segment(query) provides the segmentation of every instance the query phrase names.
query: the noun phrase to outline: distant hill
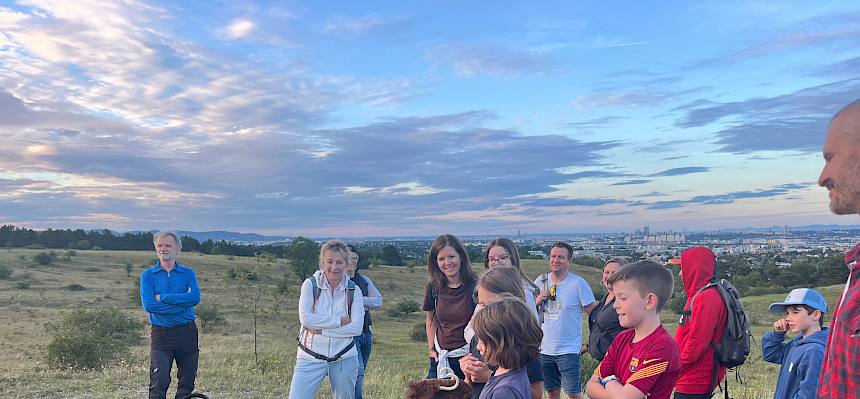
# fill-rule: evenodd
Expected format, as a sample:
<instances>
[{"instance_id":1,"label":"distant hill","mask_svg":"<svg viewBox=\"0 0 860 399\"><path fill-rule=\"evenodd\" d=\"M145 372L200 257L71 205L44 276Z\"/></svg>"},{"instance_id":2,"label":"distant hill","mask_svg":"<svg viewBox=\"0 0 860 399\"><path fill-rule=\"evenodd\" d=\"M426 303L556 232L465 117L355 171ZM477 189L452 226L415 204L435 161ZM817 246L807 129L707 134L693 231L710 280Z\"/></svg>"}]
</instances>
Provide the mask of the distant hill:
<instances>
[{"instance_id":1,"label":"distant hill","mask_svg":"<svg viewBox=\"0 0 860 399\"><path fill-rule=\"evenodd\" d=\"M189 236L203 242L210 239L214 241L243 242L265 243L284 242L292 241L292 237L284 236L267 236L254 233L242 233L226 231L208 231L204 232L184 231L178 231L177 233L181 236Z\"/></svg>"}]
</instances>

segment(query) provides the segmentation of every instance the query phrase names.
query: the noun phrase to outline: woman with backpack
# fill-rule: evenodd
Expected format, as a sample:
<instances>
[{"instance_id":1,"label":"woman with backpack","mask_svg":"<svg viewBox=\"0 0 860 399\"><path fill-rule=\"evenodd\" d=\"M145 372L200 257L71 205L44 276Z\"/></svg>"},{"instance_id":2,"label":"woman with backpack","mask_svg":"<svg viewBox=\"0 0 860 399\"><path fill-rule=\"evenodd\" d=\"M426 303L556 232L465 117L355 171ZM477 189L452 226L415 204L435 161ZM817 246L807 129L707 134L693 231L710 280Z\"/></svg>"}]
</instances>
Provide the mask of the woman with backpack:
<instances>
[{"instance_id":1,"label":"woman with backpack","mask_svg":"<svg viewBox=\"0 0 860 399\"><path fill-rule=\"evenodd\" d=\"M615 297L611 287L608 283L608 278L615 273L625 265L629 263L629 259L622 257L612 257L604 263L601 281L603 286L607 289L607 294L599 301L597 305L590 313L588 317L589 331L588 344L587 342L586 349L595 360L600 361L603 359L612 342L619 333L625 329L620 325L617 312L613 307L615 301Z\"/></svg>"},{"instance_id":2,"label":"woman with backpack","mask_svg":"<svg viewBox=\"0 0 860 399\"><path fill-rule=\"evenodd\" d=\"M477 276L472 270L464 245L452 234L442 234L431 245L428 257L428 267L429 279L425 292L423 308L426 313L426 331L430 366L428 372L427 378L447 377L438 373L443 369L450 368L460 379L465 378L457 360L468 353L468 345L464 337L464 330L474 311L476 303L474 293Z\"/></svg>"},{"instance_id":3,"label":"woman with backpack","mask_svg":"<svg viewBox=\"0 0 860 399\"><path fill-rule=\"evenodd\" d=\"M303 282L299 302L299 317L301 328L298 340L298 347L296 365L294 369L288 397L292 399L313 399L326 374L329 376L332 397L336 399L353 399L359 366L358 352L355 347L353 337L362 333L364 314L363 297L360 290L356 295L356 286L349 278L345 270L350 257L349 250L344 242L339 240L330 240L323 245L320 252L320 269Z\"/></svg>"}]
</instances>

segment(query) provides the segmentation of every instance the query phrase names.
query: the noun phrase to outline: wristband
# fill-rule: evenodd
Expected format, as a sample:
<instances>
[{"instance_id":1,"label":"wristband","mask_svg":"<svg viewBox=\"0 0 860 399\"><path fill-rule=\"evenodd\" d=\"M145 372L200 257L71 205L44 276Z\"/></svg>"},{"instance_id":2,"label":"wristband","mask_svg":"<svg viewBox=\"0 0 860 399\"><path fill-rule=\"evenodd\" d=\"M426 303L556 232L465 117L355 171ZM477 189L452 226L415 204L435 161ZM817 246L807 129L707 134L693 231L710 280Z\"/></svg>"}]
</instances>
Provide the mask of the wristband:
<instances>
[{"instance_id":1,"label":"wristband","mask_svg":"<svg viewBox=\"0 0 860 399\"><path fill-rule=\"evenodd\" d=\"M611 381L618 381L617 377L614 375L610 375L600 380L600 384L605 388L607 384Z\"/></svg>"}]
</instances>

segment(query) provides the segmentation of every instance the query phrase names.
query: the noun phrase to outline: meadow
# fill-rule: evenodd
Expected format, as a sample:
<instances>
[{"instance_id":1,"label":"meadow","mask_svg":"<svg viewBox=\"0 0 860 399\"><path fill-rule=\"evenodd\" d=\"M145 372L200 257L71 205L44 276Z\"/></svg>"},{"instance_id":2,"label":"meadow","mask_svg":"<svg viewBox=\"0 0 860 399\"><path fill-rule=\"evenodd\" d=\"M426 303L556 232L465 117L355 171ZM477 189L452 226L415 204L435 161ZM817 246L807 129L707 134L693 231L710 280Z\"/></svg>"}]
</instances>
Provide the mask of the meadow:
<instances>
[{"instance_id":1,"label":"meadow","mask_svg":"<svg viewBox=\"0 0 860 399\"><path fill-rule=\"evenodd\" d=\"M36 265L33 257L41 251L15 248L0 250L0 264L13 270L12 276L0 281L0 398L56 397L69 398L139 398L147 395L149 356L149 328L146 314L140 307L135 284L142 270L154 262L154 252L110 251L79 251L69 258L59 257L50 265ZM250 309L253 305L254 287L225 278L235 269L253 270L257 264L255 258L183 253L179 261L195 269L202 292L202 305L220 307L227 324L203 328L200 338L200 360L197 389L213 398L265 398L286 397L295 360L295 338L298 331L297 305L300 283L282 258L266 265L265 292L260 303L258 326L258 358L255 363ZM374 311L374 337L373 352L365 380L365 395L369 398L403 398L407 382L424 377L427 366L425 342L410 340L410 333L416 324L424 325L422 312L407 314L388 314L398 303L409 300L420 303L427 278L426 268L376 266L363 272L371 278L386 298L383 309ZM51 339L52 327L62 320L64 314L74 309L119 308L147 326L142 329L143 338L125 357L94 371L52 368L46 361L46 348ZM744 384L735 383L735 373L730 373L730 390L734 399L758 399L772 396L778 366L762 361L759 338L772 326L775 317L767 311L768 304L784 299L784 293L744 298L756 339L751 359L740 370ZM595 287L599 284L600 270L574 265L571 269ZM535 277L546 270L546 260L523 260L528 276ZM676 329L678 316L665 310L661 318L671 334ZM841 291L841 286L821 288L831 307ZM276 294L277 283L285 280L286 294ZM329 397L326 385L317 397ZM84 288L70 289L76 283Z\"/></svg>"}]
</instances>

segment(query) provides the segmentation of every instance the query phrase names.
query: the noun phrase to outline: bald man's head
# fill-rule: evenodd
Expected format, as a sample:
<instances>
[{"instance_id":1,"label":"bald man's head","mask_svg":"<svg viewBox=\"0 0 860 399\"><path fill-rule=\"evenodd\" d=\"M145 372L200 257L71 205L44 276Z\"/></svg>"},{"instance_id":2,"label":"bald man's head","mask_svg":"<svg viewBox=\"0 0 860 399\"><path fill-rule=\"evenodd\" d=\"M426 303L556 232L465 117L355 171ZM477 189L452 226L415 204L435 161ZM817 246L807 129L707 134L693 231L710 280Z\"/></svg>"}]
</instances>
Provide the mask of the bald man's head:
<instances>
[{"instance_id":1,"label":"bald man's head","mask_svg":"<svg viewBox=\"0 0 860 399\"><path fill-rule=\"evenodd\" d=\"M845 107L836 114L829 125L823 150L825 164L818 181L819 185L828 189L830 197L830 209L837 214L860 214L860 99Z\"/></svg>"},{"instance_id":2,"label":"bald man's head","mask_svg":"<svg viewBox=\"0 0 860 399\"><path fill-rule=\"evenodd\" d=\"M828 131L828 135L833 134L840 135L848 139L853 143L860 143L860 98L844 107L833 116Z\"/></svg>"}]
</instances>

